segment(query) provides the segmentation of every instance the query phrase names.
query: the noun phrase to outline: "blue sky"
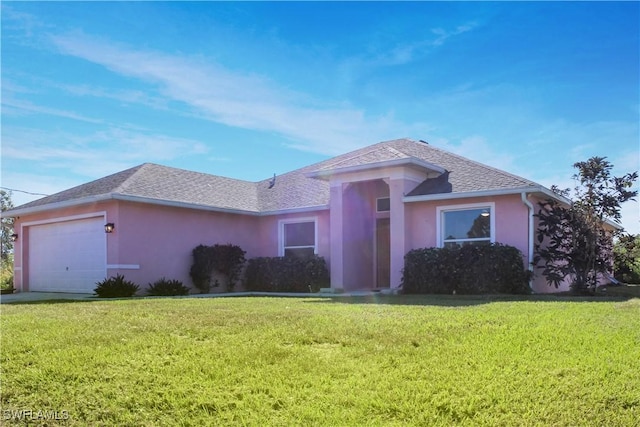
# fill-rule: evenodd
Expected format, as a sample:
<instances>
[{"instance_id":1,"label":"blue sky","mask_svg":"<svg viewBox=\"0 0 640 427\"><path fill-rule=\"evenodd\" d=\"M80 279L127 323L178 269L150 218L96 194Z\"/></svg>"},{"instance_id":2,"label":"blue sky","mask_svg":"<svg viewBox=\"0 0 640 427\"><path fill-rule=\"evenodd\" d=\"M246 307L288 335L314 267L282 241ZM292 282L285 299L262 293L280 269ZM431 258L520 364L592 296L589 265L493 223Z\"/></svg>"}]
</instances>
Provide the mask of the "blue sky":
<instances>
[{"instance_id":1,"label":"blue sky","mask_svg":"<svg viewBox=\"0 0 640 427\"><path fill-rule=\"evenodd\" d=\"M35 193L50 194L146 162L150 162L253 181L260 180L376 142L403 137L418 139L547 185L572 186L573 164L595 155L607 156L619 174L640 169L640 57L640 3L552 2L437 2L229 3L207 2L2 2L2 186ZM629 232L640 233L638 203L628 203L624 208L623 224ZM38 197L14 191L16 205Z\"/></svg>"}]
</instances>

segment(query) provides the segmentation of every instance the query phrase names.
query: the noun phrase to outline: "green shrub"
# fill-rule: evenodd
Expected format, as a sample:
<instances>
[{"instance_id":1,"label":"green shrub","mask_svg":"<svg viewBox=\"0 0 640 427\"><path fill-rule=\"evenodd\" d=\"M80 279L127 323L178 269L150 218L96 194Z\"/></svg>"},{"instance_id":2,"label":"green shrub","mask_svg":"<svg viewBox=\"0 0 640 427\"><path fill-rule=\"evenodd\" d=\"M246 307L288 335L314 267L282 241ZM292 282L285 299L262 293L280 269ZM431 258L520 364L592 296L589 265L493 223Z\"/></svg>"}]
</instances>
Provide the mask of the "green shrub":
<instances>
[{"instance_id":1,"label":"green shrub","mask_svg":"<svg viewBox=\"0 0 640 427\"><path fill-rule=\"evenodd\" d=\"M222 245L216 244L213 246L200 245L192 250L193 262L190 273L194 286L199 289L202 293L207 293L210 291L213 272L216 271L224 276L227 281L227 290L232 291L246 260L244 256L247 253L237 245L229 244ZM215 285L218 286L217 280Z\"/></svg>"},{"instance_id":2,"label":"green shrub","mask_svg":"<svg viewBox=\"0 0 640 427\"><path fill-rule=\"evenodd\" d=\"M329 273L324 258L317 256L310 257L262 257L249 259L245 274L246 290L253 291L280 292L318 292L320 288L329 286Z\"/></svg>"},{"instance_id":3,"label":"green shrub","mask_svg":"<svg viewBox=\"0 0 640 427\"><path fill-rule=\"evenodd\" d=\"M201 291L201 293L207 293L210 291L211 283L211 277L213 270L213 248L210 246L200 245L192 250L193 263L190 269L190 276L195 287Z\"/></svg>"},{"instance_id":4,"label":"green shrub","mask_svg":"<svg viewBox=\"0 0 640 427\"><path fill-rule=\"evenodd\" d=\"M213 247L213 269L227 278L227 290L232 291L243 267L246 261L245 257L246 251L242 250L239 246L231 244L220 245L216 243Z\"/></svg>"},{"instance_id":5,"label":"green shrub","mask_svg":"<svg viewBox=\"0 0 640 427\"><path fill-rule=\"evenodd\" d=\"M12 263L8 261L3 261L0 267L0 289L5 290L13 289L14 278L13 267Z\"/></svg>"},{"instance_id":6,"label":"green shrub","mask_svg":"<svg viewBox=\"0 0 640 427\"><path fill-rule=\"evenodd\" d=\"M518 249L507 245L497 244L488 245L469 245L460 247L416 249L406 253L402 284L405 293L422 293L445 294L457 293L464 294L489 294L494 293L525 294L531 292L528 283L531 276L530 272L524 268L523 257Z\"/></svg>"},{"instance_id":7,"label":"green shrub","mask_svg":"<svg viewBox=\"0 0 640 427\"><path fill-rule=\"evenodd\" d=\"M150 283L147 290L147 294L151 296L165 296L188 295L189 293L189 288L185 287L181 281L177 280L168 280L163 277L152 284Z\"/></svg>"},{"instance_id":8,"label":"green shrub","mask_svg":"<svg viewBox=\"0 0 640 427\"><path fill-rule=\"evenodd\" d=\"M123 275L119 274L115 276L96 283L97 286L94 290L98 297L103 298L132 297L139 290L139 286L130 281L126 280Z\"/></svg>"},{"instance_id":9,"label":"green shrub","mask_svg":"<svg viewBox=\"0 0 640 427\"><path fill-rule=\"evenodd\" d=\"M614 245L614 268L615 278L624 283L640 284L640 234L638 235L623 235L618 238Z\"/></svg>"}]
</instances>

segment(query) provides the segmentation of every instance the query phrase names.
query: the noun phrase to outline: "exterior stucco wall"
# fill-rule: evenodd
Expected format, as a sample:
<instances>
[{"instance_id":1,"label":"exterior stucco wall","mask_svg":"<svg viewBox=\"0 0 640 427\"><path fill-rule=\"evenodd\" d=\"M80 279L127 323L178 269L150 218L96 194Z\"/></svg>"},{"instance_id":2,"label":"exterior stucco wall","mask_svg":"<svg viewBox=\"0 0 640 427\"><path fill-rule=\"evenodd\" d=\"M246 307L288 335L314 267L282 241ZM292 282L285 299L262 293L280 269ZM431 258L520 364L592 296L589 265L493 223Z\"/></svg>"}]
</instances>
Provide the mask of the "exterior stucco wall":
<instances>
[{"instance_id":1,"label":"exterior stucco wall","mask_svg":"<svg viewBox=\"0 0 640 427\"><path fill-rule=\"evenodd\" d=\"M373 180L349 184L343 193L343 213L342 217L343 225L343 285L345 290L361 289L374 287L375 281L375 255L376 197L389 197L389 187L383 180Z\"/></svg>"},{"instance_id":2,"label":"exterior stucco wall","mask_svg":"<svg viewBox=\"0 0 640 427\"><path fill-rule=\"evenodd\" d=\"M427 247L437 247L439 239L437 235L437 208L462 206L472 204L495 203L495 242L507 244L518 248L523 254L526 260L528 255L528 209L523 203L519 195L508 195L506 196L472 198L406 203L407 218L411 228L409 235L411 249Z\"/></svg>"},{"instance_id":3,"label":"exterior stucco wall","mask_svg":"<svg viewBox=\"0 0 640 427\"><path fill-rule=\"evenodd\" d=\"M118 221L118 206L116 202L98 202L96 203L74 207L60 209L53 211L37 213L20 216L15 219L14 230L18 234L18 238L14 243L14 286L18 291L25 292L29 291L29 242L30 228L35 225L57 222L63 220L72 220L81 217L101 217L107 222L114 222Z\"/></svg>"},{"instance_id":4,"label":"exterior stucco wall","mask_svg":"<svg viewBox=\"0 0 640 427\"><path fill-rule=\"evenodd\" d=\"M439 237L437 233L437 208L452 207L481 203L494 203L495 242L514 246L523 253L523 264L528 268L529 242L528 219L529 211L527 207L522 201L520 195L506 195L504 196L471 198L405 203L405 209L410 233L408 233L409 245L411 249L430 247L438 247ZM535 287L534 291L539 292L545 289Z\"/></svg>"},{"instance_id":5,"label":"exterior stucco wall","mask_svg":"<svg viewBox=\"0 0 640 427\"><path fill-rule=\"evenodd\" d=\"M233 243L245 250L247 259L259 256L279 256L279 221L312 218L317 221L317 235L318 254L329 261L330 250L329 235L329 210L261 217L257 216L215 212L120 201L111 201L24 216L16 219L15 229L20 235L14 245L15 287L21 291L28 291L28 261L29 223L57 222L62 218L72 218L89 215L101 216L104 220L115 224L114 232L106 235L106 277L122 274L143 288L162 277L180 280L187 286L192 286L189 270L192 263L192 249L201 244L207 245ZM224 290L213 288L213 292Z\"/></svg>"},{"instance_id":6,"label":"exterior stucco wall","mask_svg":"<svg viewBox=\"0 0 640 427\"><path fill-rule=\"evenodd\" d=\"M191 250L199 244L234 243L247 251L246 257L278 256L280 246L280 222L284 220L313 219L317 222L317 253L324 257L331 268L331 252L338 247L331 241L330 210L322 210L266 216L232 214L118 201L108 201L93 204L22 216L16 219L15 228L20 238L14 243L15 285L18 290L27 291L29 279L28 245L30 224L37 224L84 216L102 216L104 221L115 223L115 232L106 234L108 277L120 273L143 287L162 277L181 280L190 287ZM392 238L391 266L403 265L404 255L408 249L437 246L437 208L477 203L495 203L495 241L517 247L522 252L525 265L528 258L528 210L518 194L504 196L404 203L404 248L393 248L396 243ZM381 179L350 184L341 195L341 230L342 276L344 289L359 289L375 286L375 219L381 216L375 212L375 198L389 196L389 185ZM539 269L535 270L533 290L540 293L568 290L567 282L559 290L547 284ZM537 211L537 201L532 199L532 203Z\"/></svg>"},{"instance_id":7,"label":"exterior stucco wall","mask_svg":"<svg viewBox=\"0 0 640 427\"><path fill-rule=\"evenodd\" d=\"M534 265L534 277L532 283L532 288L535 293L554 293L568 291L570 290L570 280L567 279L563 280L558 288L553 285L548 283L542 273L542 269ZM539 204L544 199L532 198L531 202L534 208L534 213L537 214L540 208ZM539 219L534 216L534 240L537 238L536 235L539 223Z\"/></svg>"},{"instance_id":8,"label":"exterior stucco wall","mask_svg":"<svg viewBox=\"0 0 640 427\"><path fill-rule=\"evenodd\" d=\"M115 224L115 231L107 236L109 257L108 264L114 267L108 270L109 275L122 274L143 288L161 277L180 280L187 286L192 286L189 270L192 263L192 250L200 244L208 245L233 243L246 251L246 258L255 257L259 252L259 245L256 237L259 233L258 218L254 216L196 210L127 202L121 202L119 208L119 220Z\"/></svg>"},{"instance_id":9,"label":"exterior stucco wall","mask_svg":"<svg viewBox=\"0 0 640 427\"><path fill-rule=\"evenodd\" d=\"M259 217L259 225L256 242L257 246L255 256L270 257L278 256L280 247L280 238L279 233L281 221L314 220L317 224L317 249L318 255L324 257L329 264L330 252L329 210L328 209L314 211L265 216Z\"/></svg>"}]
</instances>

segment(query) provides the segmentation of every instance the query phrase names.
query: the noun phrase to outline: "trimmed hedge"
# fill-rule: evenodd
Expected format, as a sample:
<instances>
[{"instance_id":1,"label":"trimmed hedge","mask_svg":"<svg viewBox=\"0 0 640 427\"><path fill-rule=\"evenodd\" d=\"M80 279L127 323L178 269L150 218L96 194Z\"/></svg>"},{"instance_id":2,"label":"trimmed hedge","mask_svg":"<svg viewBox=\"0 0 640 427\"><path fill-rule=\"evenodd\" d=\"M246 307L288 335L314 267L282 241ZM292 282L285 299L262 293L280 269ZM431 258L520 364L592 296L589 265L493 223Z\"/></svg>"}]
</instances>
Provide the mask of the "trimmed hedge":
<instances>
[{"instance_id":1,"label":"trimmed hedge","mask_svg":"<svg viewBox=\"0 0 640 427\"><path fill-rule=\"evenodd\" d=\"M330 282L328 269L324 258L317 256L303 258L293 257L262 257L249 259L245 274L245 286L248 291L287 292L317 292L323 287L328 287Z\"/></svg>"},{"instance_id":2,"label":"trimmed hedge","mask_svg":"<svg viewBox=\"0 0 640 427\"><path fill-rule=\"evenodd\" d=\"M488 245L469 245L460 247L440 248L427 248L411 250L405 256L405 266L403 270L402 286L405 293L416 294L490 294L494 293L523 294L531 293L528 282L531 276L531 272L525 268L522 253L514 247L497 243Z\"/></svg>"}]
</instances>

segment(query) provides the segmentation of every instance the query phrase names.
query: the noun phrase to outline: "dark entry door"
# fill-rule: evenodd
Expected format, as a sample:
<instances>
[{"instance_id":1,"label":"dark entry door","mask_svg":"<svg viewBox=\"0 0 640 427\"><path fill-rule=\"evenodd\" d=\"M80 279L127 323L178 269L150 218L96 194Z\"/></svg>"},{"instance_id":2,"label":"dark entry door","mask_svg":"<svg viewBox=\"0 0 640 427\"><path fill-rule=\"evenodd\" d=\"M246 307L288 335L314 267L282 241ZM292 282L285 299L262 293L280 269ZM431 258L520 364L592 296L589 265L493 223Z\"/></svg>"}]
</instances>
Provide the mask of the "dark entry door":
<instances>
[{"instance_id":1,"label":"dark entry door","mask_svg":"<svg viewBox=\"0 0 640 427\"><path fill-rule=\"evenodd\" d=\"M376 222L376 287L381 288L388 288L390 285L390 218L379 218Z\"/></svg>"}]
</instances>

